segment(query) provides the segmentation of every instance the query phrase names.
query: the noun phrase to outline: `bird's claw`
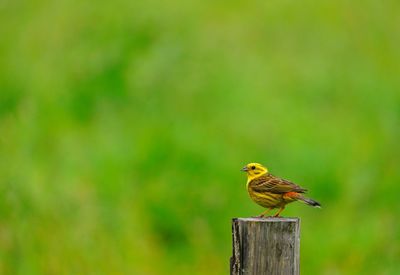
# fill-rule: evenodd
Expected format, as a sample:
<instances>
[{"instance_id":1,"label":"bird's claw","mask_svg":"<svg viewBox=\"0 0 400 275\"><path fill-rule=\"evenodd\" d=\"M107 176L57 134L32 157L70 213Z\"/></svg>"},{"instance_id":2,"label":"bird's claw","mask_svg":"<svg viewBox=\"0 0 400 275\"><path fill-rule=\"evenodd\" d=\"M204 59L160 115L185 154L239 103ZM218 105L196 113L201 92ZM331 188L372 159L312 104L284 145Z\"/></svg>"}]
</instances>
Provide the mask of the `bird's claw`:
<instances>
[{"instance_id":1,"label":"bird's claw","mask_svg":"<svg viewBox=\"0 0 400 275\"><path fill-rule=\"evenodd\" d=\"M272 218L276 216L267 216L263 215L260 215L256 216L252 216L252 218Z\"/></svg>"}]
</instances>

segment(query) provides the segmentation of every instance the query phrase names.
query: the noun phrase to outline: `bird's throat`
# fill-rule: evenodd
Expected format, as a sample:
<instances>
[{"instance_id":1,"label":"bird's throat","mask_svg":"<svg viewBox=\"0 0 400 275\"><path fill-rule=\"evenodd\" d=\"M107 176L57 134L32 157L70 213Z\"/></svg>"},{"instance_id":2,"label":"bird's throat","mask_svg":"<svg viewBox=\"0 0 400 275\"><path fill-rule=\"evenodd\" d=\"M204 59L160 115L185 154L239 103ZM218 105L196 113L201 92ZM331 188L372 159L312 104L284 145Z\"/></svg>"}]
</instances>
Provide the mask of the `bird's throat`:
<instances>
[{"instance_id":1,"label":"bird's throat","mask_svg":"<svg viewBox=\"0 0 400 275\"><path fill-rule=\"evenodd\" d=\"M267 174L268 172L267 170L266 172L258 174L248 174L247 181L247 185L246 183L247 189L249 184L252 180L253 180L259 177Z\"/></svg>"}]
</instances>

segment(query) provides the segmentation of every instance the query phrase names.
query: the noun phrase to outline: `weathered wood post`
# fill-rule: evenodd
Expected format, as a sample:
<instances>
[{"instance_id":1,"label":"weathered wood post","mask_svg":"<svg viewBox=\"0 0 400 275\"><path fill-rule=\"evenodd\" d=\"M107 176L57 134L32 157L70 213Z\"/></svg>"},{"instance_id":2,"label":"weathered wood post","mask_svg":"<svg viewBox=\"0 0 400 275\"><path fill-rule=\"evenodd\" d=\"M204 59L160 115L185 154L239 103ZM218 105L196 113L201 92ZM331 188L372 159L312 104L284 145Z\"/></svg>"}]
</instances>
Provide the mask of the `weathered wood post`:
<instances>
[{"instance_id":1,"label":"weathered wood post","mask_svg":"<svg viewBox=\"0 0 400 275\"><path fill-rule=\"evenodd\" d=\"M263 274L284 275L299 275L300 233L300 220L297 218L234 218L232 221L232 230L233 252L231 259L230 275L259 275Z\"/></svg>"}]
</instances>

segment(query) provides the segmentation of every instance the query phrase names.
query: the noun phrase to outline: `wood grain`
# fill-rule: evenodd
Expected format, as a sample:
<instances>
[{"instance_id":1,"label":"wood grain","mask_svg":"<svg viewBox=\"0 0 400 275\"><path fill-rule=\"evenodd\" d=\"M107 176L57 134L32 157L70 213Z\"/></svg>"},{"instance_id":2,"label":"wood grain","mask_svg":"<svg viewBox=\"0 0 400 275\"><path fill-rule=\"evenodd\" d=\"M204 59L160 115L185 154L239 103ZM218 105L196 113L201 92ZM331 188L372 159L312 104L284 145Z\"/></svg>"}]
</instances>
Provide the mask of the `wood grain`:
<instances>
[{"instance_id":1,"label":"wood grain","mask_svg":"<svg viewBox=\"0 0 400 275\"><path fill-rule=\"evenodd\" d=\"M232 220L232 231L233 253L231 259L231 275L258 275L262 274L283 275L299 275L300 233L300 220L297 218L236 218Z\"/></svg>"}]
</instances>

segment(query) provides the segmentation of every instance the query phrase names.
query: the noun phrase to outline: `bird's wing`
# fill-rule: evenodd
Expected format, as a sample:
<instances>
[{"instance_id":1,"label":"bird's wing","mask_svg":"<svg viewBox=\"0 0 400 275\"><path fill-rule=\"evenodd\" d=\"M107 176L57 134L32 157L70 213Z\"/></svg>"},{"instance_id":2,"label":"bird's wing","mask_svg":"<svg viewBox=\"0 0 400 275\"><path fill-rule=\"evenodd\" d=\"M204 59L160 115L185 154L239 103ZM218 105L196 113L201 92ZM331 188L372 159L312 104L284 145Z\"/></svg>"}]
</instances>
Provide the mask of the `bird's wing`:
<instances>
[{"instance_id":1,"label":"bird's wing","mask_svg":"<svg viewBox=\"0 0 400 275\"><path fill-rule=\"evenodd\" d=\"M270 174L267 174L254 179L250 182L250 186L252 187L254 191L259 192L269 192L279 194L287 193L288 192L292 192L305 193L307 190L291 182L278 177L276 177Z\"/></svg>"}]
</instances>

